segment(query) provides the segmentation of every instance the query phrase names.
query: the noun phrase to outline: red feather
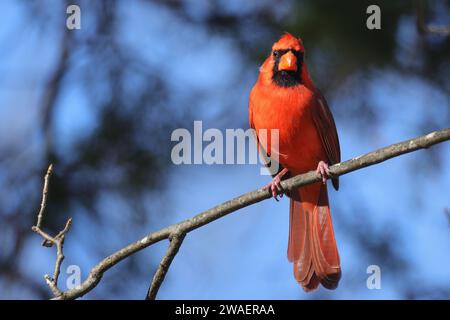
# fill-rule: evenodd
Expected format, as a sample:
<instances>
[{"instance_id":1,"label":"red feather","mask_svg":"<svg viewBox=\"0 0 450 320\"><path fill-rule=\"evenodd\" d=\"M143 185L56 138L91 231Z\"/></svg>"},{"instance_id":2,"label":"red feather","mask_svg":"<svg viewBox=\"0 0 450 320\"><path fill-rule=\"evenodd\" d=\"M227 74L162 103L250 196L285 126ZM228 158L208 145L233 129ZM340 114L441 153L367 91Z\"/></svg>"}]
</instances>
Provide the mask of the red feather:
<instances>
[{"instance_id":1,"label":"red feather","mask_svg":"<svg viewBox=\"0 0 450 320\"><path fill-rule=\"evenodd\" d=\"M302 41L289 34L285 34L273 45L271 54L262 65L258 79L250 94L249 105L249 118L250 126L255 129L257 134L259 129L279 129L279 161L282 168L286 168L293 176L316 169L319 162L323 161L331 165L340 162L340 147L334 119L323 96L314 86L310 78L306 65L302 59L304 52ZM339 256L333 229L326 185L319 182L301 188L290 194L290 226L288 248L288 258L293 264L295 278L306 291L316 289L320 283L329 290L337 287L341 274ZM279 69L279 61L283 61L286 71L280 75L287 78L278 83L273 75ZM339 182L337 178L332 180L334 187L338 190ZM284 60L282 55L289 51L289 57ZM297 63L297 68L293 68L293 61ZM270 143L266 148L271 149Z\"/></svg>"}]
</instances>

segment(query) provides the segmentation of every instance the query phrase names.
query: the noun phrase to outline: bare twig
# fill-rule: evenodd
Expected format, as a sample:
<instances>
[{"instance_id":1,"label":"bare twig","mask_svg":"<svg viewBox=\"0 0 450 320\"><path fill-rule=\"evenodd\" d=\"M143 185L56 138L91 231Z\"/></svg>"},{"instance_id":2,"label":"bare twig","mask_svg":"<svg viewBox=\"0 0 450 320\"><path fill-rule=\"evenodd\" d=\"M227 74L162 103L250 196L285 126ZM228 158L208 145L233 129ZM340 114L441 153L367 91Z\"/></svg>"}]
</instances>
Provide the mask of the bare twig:
<instances>
[{"instance_id":1,"label":"bare twig","mask_svg":"<svg viewBox=\"0 0 450 320\"><path fill-rule=\"evenodd\" d=\"M32 227L32 230L41 236L44 240L42 244L43 246L50 247L56 244L57 254L54 270L53 277L50 277L48 274L44 275L44 279L54 295L54 296L58 296L62 294L61 290L57 287L60 271L61 265L64 259L63 248L64 243L65 235L68 232L72 222L72 218L69 218L66 223L64 228L54 237L51 236L47 233L42 230L42 222L47 202L49 183L50 178L52 174L53 166L50 164L44 179L44 184L42 194L42 199L37 221L36 225Z\"/></svg>"},{"instance_id":2,"label":"bare twig","mask_svg":"<svg viewBox=\"0 0 450 320\"><path fill-rule=\"evenodd\" d=\"M162 283L164 280L168 270L183 241L186 234L184 233L179 234L177 233L172 236L170 240L170 244L166 253L166 254L161 261L159 266L154 276L150 287L147 293L146 300L154 300Z\"/></svg>"},{"instance_id":3,"label":"bare twig","mask_svg":"<svg viewBox=\"0 0 450 320\"><path fill-rule=\"evenodd\" d=\"M42 195L42 199L39 212L37 221L36 228L40 228L42 224L43 214L45 210L47 201L48 193L49 180L53 172L53 166L51 163L48 168L47 172L44 178L44 183Z\"/></svg>"},{"instance_id":4,"label":"bare twig","mask_svg":"<svg viewBox=\"0 0 450 320\"><path fill-rule=\"evenodd\" d=\"M56 295L55 299L75 299L82 296L93 289L98 283L106 271L121 261L139 251L164 239L171 239L170 245L154 277L147 298L155 298L159 288L172 261L182 243L185 234L235 211L272 197L269 190L260 187L260 189L247 193L225 202L201 213L191 218L152 233L139 240L134 242L105 258L92 268L86 280L79 286ZM379 163L394 157L421 149L426 148L450 139L450 128L446 128L417 138L398 143L334 165L330 167L331 176L335 177ZM309 184L321 181L321 176L314 171L296 176L281 182L284 192Z\"/></svg>"}]
</instances>

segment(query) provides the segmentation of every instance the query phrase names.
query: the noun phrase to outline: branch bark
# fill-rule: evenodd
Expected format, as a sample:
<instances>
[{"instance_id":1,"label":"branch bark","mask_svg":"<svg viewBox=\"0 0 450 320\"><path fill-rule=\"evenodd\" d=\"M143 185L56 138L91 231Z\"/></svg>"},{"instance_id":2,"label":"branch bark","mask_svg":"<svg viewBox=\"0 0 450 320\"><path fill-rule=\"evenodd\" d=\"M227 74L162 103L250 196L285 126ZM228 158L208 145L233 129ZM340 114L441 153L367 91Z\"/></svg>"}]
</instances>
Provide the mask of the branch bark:
<instances>
[{"instance_id":1,"label":"branch bark","mask_svg":"<svg viewBox=\"0 0 450 320\"><path fill-rule=\"evenodd\" d=\"M271 197L270 191L261 187L260 189L247 193L225 202L179 223L172 225L150 234L139 240L134 242L105 258L92 268L86 280L78 287L56 294L54 299L75 299L82 296L92 290L99 282L106 271L124 259L141 250L162 240L167 239L171 241L168 249L156 272L147 295L147 299L155 299L158 291L171 264L186 234L226 215ZM395 157L421 149L427 148L444 141L450 140L450 127L423 136L397 143L334 165L329 168L331 177L335 177L379 163ZM296 176L281 182L284 192L309 184L321 181L321 176L314 171Z\"/></svg>"},{"instance_id":2,"label":"branch bark","mask_svg":"<svg viewBox=\"0 0 450 320\"><path fill-rule=\"evenodd\" d=\"M146 300L154 300L161 285L164 280L168 270L171 264L183 242L186 233L179 233L173 235L170 241L170 244L166 254L163 258L154 276L146 297Z\"/></svg>"},{"instance_id":3,"label":"branch bark","mask_svg":"<svg viewBox=\"0 0 450 320\"><path fill-rule=\"evenodd\" d=\"M65 226L56 236L52 237L47 233L42 230L42 223L47 203L49 183L53 170L52 164L50 164L47 170L44 180L44 184L42 192L42 199L40 209L38 213L37 221L36 225L32 227L33 231L38 234L44 239L42 245L47 247L51 247L55 244L57 252L54 270L53 277L51 277L45 273L44 278L52 293L56 296L60 295L62 292L58 287L58 277L59 279L61 265L64 259L63 248L64 244L65 234L68 232L72 222L72 218L69 218L66 223Z\"/></svg>"}]
</instances>

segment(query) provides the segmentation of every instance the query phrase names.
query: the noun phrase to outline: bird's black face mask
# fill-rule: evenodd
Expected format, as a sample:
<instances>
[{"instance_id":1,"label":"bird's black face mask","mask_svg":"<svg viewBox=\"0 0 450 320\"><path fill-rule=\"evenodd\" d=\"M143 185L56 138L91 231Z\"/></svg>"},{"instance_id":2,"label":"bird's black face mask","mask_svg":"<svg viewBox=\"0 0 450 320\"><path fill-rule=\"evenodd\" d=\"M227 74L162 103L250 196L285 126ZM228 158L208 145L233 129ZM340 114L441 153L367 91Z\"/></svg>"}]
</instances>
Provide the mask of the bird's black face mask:
<instances>
[{"instance_id":1,"label":"bird's black face mask","mask_svg":"<svg viewBox=\"0 0 450 320\"><path fill-rule=\"evenodd\" d=\"M303 62L303 52L298 51L296 50L288 49L286 50L276 50L272 53L274 61L273 74L272 79L275 84L281 87L292 87L298 85L302 83L301 77L301 73Z\"/></svg>"}]
</instances>

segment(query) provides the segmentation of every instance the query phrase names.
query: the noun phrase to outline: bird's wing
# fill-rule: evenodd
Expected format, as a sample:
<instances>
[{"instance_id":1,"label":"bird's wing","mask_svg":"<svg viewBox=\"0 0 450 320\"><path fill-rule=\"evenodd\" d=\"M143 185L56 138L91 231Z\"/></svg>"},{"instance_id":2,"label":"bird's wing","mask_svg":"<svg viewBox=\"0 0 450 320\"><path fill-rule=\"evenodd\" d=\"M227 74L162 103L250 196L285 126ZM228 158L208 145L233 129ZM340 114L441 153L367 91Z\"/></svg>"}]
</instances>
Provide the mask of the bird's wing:
<instances>
[{"instance_id":1,"label":"bird's wing","mask_svg":"<svg viewBox=\"0 0 450 320\"><path fill-rule=\"evenodd\" d=\"M324 97L320 91L316 91L316 97L317 103L313 111L313 120L320 136L323 146L327 156L328 164L332 165L341 161L340 147L339 140L333 116ZM332 181L334 187L337 191L339 188L339 179L335 177Z\"/></svg>"}]
</instances>

